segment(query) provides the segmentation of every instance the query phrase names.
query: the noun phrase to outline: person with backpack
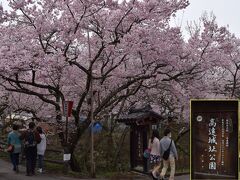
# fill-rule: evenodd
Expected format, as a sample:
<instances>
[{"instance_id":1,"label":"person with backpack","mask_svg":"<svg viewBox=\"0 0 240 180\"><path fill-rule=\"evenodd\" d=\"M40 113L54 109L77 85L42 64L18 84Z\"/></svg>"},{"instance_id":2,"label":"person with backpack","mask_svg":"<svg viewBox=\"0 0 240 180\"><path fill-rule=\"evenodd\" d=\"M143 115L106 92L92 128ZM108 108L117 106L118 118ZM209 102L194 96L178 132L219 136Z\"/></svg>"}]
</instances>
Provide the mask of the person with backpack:
<instances>
[{"instance_id":1,"label":"person with backpack","mask_svg":"<svg viewBox=\"0 0 240 180\"><path fill-rule=\"evenodd\" d=\"M38 172L41 173L43 172L43 161L46 148L46 136L45 134L40 126L38 126L37 129L38 133L39 133L41 138L41 142L38 144L37 145L37 149L38 165Z\"/></svg>"},{"instance_id":2,"label":"person with backpack","mask_svg":"<svg viewBox=\"0 0 240 180\"><path fill-rule=\"evenodd\" d=\"M168 128L167 127L164 131L164 136L160 141L160 153L161 157L163 160L163 166L162 170L160 174L160 179L163 179L165 175L169 165L170 163L171 173L170 171L170 176L169 180L174 180L175 170L175 159L178 160L178 156L177 152L176 147L173 140L171 138L171 130Z\"/></svg>"},{"instance_id":3,"label":"person with backpack","mask_svg":"<svg viewBox=\"0 0 240 180\"><path fill-rule=\"evenodd\" d=\"M29 125L29 129L26 131L21 135L21 139L23 139L24 143L24 147L26 158L26 176L30 176L35 175L35 171L37 156L37 143L38 145L41 141L41 138L39 134L35 129L35 124L34 122L30 122Z\"/></svg>"},{"instance_id":4,"label":"person with backpack","mask_svg":"<svg viewBox=\"0 0 240 180\"><path fill-rule=\"evenodd\" d=\"M19 155L21 152L21 141L19 137L20 137L20 135L18 131L19 127L17 124L13 124L12 129L12 130L8 135L7 141L8 147L7 151L10 153L10 157L13 167L13 172L14 170L17 174L19 171L18 167L19 163Z\"/></svg>"}]
</instances>

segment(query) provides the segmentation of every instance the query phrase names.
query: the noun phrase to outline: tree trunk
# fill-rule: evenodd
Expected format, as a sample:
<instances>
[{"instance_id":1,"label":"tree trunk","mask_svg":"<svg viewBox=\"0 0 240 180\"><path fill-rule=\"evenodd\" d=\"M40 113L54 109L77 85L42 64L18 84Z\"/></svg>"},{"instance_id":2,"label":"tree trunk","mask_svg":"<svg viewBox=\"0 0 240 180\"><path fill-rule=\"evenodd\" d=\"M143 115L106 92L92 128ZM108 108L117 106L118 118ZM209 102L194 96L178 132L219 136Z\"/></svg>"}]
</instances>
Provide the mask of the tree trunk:
<instances>
[{"instance_id":1,"label":"tree trunk","mask_svg":"<svg viewBox=\"0 0 240 180\"><path fill-rule=\"evenodd\" d=\"M82 122L81 127L80 125L77 129L77 133L76 131L75 134L71 136L70 140L69 138L69 143L67 145L68 150L69 148L69 153L71 153L70 167L72 171L78 171L78 173L81 169L78 161L77 160L75 153L74 153L78 143L81 137L85 131L88 127L90 123L90 121L87 121L83 123Z\"/></svg>"},{"instance_id":2,"label":"tree trunk","mask_svg":"<svg viewBox=\"0 0 240 180\"><path fill-rule=\"evenodd\" d=\"M69 165L70 163L70 167L72 171L80 172L81 170L79 163L77 160L76 156L75 156L74 152L71 152L71 159Z\"/></svg>"},{"instance_id":3,"label":"tree trunk","mask_svg":"<svg viewBox=\"0 0 240 180\"><path fill-rule=\"evenodd\" d=\"M117 147L119 148L117 149L116 150L114 160L114 162L113 163L116 168L117 166L117 165L119 162L120 155L125 139L127 134L129 130L129 129L130 128L126 127L123 132L121 137L119 141L119 143Z\"/></svg>"}]
</instances>

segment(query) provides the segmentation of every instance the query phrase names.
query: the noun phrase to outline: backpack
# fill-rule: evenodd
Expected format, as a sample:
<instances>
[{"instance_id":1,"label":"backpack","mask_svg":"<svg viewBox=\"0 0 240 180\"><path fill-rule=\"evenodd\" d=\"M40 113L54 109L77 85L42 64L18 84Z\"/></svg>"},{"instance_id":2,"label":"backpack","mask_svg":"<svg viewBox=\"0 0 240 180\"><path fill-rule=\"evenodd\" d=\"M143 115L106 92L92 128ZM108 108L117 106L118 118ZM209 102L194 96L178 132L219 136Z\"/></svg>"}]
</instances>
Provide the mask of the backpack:
<instances>
[{"instance_id":1,"label":"backpack","mask_svg":"<svg viewBox=\"0 0 240 180\"><path fill-rule=\"evenodd\" d=\"M170 148L172 143L172 139L171 142L167 150L165 151L164 151L163 155L163 159L166 160L168 160L170 153Z\"/></svg>"},{"instance_id":2,"label":"backpack","mask_svg":"<svg viewBox=\"0 0 240 180\"><path fill-rule=\"evenodd\" d=\"M35 140L35 136L33 131L28 131L26 135L25 142L25 146L28 147L32 147L36 146L37 142Z\"/></svg>"}]
</instances>

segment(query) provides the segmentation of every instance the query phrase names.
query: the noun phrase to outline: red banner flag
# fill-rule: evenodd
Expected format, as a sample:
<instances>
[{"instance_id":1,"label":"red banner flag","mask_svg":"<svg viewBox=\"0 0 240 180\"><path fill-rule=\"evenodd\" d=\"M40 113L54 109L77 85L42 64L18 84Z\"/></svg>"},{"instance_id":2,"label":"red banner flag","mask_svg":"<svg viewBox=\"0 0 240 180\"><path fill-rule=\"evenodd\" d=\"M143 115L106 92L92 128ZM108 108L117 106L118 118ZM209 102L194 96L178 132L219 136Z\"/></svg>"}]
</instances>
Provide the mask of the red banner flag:
<instances>
[{"instance_id":1,"label":"red banner flag","mask_svg":"<svg viewBox=\"0 0 240 180\"><path fill-rule=\"evenodd\" d=\"M66 118L66 116L70 117L72 112L73 105L73 101L64 101L63 104L63 116L65 116Z\"/></svg>"}]
</instances>

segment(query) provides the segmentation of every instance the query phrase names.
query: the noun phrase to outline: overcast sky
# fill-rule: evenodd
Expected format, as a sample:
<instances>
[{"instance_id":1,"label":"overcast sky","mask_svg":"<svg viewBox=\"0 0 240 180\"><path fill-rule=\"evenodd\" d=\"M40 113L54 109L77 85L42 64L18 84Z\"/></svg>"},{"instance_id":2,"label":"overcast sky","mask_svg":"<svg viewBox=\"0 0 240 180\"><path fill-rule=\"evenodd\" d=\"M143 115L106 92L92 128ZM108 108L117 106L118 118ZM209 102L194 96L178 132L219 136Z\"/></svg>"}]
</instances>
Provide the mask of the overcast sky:
<instances>
[{"instance_id":1,"label":"overcast sky","mask_svg":"<svg viewBox=\"0 0 240 180\"><path fill-rule=\"evenodd\" d=\"M171 21L171 24L174 25L181 26L185 36L187 34L185 30L188 21L189 22L194 21L198 21L200 16L206 11L206 12L215 14L218 24L221 25L225 26L229 25L229 30L237 36L240 37L240 0L189 0L190 4L186 9L177 13L177 17ZM0 1L6 9L7 4L7 0L0 0Z\"/></svg>"},{"instance_id":2,"label":"overcast sky","mask_svg":"<svg viewBox=\"0 0 240 180\"><path fill-rule=\"evenodd\" d=\"M229 25L229 30L233 33L238 37L240 37L240 0L189 0L190 4L187 8L182 11L178 11L176 18L172 20L171 24L176 24L177 26L181 26L184 33L185 34L186 34L185 29L187 22L196 21L200 22L199 21L199 17L205 12L209 13L214 12L212 13L216 16L216 20L220 26L225 26Z\"/></svg>"}]
</instances>

